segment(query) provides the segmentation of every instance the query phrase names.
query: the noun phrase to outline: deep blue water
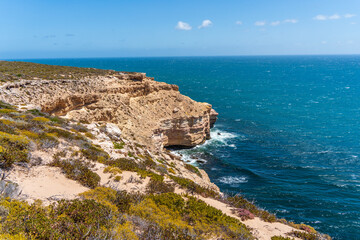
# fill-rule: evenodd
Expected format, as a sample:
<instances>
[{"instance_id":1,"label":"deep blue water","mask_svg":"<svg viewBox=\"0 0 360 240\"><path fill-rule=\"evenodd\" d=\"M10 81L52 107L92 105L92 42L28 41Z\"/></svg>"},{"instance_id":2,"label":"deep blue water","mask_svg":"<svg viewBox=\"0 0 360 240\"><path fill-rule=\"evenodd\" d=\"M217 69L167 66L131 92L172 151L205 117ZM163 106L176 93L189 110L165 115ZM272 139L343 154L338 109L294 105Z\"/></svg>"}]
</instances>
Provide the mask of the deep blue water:
<instances>
[{"instance_id":1,"label":"deep blue water","mask_svg":"<svg viewBox=\"0 0 360 240\"><path fill-rule=\"evenodd\" d=\"M179 85L182 93L196 100L210 102L219 113L219 119L212 133L213 139L203 145L190 150L181 151L185 158L192 161L198 157L207 161L199 166L207 171L211 179L224 191L240 192L248 198L253 200L261 207L275 213L278 217L312 225L319 231L330 234L336 239L360 239L360 56L289 56L285 57L214 57L148 58L90 59L65 59L27 60L40 63L144 72L158 80Z\"/></svg>"}]
</instances>

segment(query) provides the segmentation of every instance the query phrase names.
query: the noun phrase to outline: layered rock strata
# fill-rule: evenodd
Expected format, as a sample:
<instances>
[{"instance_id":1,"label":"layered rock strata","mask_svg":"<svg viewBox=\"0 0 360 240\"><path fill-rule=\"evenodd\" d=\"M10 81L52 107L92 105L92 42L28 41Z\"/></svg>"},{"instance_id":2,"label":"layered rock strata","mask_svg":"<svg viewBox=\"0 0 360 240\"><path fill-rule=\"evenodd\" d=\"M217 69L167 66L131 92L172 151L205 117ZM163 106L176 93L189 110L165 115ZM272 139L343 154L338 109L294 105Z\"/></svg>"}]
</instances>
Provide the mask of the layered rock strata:
<instances>
[{"instance_id":1,"label":"layered rock strata","mask_svg":"<svg viewBox=\"0 0 360 240\"><path fill-rule=\"evenodd\" d=\"M39 107L42 111L56 115L63 116L82 122L109 122L117 124L126 138L131 139L157 150L167 146L178 146L191 147L203 143L210 138L210 129L216 121L217 114L210 104L197 102L184 95L180 94L178 86L155 81L143 73L119 73L112 75L87 78L76 80L23 80L2 85L0 89L0 100L17 105L34 105Z\"/></svg>"}]
</instances>

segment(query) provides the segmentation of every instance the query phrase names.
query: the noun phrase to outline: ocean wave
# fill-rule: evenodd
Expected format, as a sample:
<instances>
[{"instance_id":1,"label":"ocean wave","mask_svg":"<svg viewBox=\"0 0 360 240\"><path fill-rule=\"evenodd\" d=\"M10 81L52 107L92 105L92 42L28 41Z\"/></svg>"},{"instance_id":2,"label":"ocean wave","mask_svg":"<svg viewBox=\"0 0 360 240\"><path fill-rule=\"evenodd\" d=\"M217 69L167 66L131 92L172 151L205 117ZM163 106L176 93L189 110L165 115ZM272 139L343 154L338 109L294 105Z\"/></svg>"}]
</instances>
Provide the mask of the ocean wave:
<instances>
[{"instance_id":1,"label":"ocean wave","mask_svg":"<svg viewBox=\"0 0 360 240\"><path fill-rule=\"evenodd\" d=\"M235 184L245 183L248 182L247 178L242 176L241 177L225 176L218 179L221 183L232 185Z\"/></svg>"}]
</instances>

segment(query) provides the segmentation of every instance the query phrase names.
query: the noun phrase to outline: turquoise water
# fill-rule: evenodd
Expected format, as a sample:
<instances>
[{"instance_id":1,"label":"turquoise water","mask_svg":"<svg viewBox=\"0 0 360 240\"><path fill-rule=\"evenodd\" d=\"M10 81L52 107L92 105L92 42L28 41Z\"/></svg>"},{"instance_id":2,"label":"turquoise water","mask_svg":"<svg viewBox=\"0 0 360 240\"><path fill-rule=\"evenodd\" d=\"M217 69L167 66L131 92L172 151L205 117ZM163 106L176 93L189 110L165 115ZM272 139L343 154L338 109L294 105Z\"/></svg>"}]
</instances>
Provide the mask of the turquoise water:
<instances>
[{"instance_id":1,"label":"turquoise water","mask_svg":"<svg viewBox=\"0 0 360 240\"><path fill-rule=\"evenodd\" d=\"M83 59L63 59L27 60L41 63L144 72L158 80L179 85L182 93L196 100L210 102L219 113L219 119L212 133L213 139L204 144L193 149L180 151L184 158L206 170L212 180L224 191L239 192L279 217L312 225L318 230L331 235L336 239L360 239L360 72L360 56L291 56L289 57L221 57L157 58ZM206 161L200 165L196 160Z\"/></svg>"}]
</instances>

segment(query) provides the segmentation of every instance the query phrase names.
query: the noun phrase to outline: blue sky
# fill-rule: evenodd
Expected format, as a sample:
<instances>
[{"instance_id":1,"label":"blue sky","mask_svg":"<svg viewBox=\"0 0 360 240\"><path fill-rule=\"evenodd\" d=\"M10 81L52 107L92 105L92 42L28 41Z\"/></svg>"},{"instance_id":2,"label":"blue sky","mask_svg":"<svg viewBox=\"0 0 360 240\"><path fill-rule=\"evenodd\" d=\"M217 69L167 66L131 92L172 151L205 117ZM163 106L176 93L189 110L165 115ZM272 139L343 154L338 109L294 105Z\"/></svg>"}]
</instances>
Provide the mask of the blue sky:
<instances>
[{"instance_id":1,"label":"blue sky","mask_svg":"<svg viewBox=\"0 0 360 240\"><path fill-rule=\"evenodd\" d=\"M310 54L360 54L360 0L354 0L209 0L150 0L64 0L60 1L50 0L0 0L0 59L43 58L84 57L186 56L247 55L287 55Z\"/></svg>"}]
</instances>

